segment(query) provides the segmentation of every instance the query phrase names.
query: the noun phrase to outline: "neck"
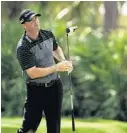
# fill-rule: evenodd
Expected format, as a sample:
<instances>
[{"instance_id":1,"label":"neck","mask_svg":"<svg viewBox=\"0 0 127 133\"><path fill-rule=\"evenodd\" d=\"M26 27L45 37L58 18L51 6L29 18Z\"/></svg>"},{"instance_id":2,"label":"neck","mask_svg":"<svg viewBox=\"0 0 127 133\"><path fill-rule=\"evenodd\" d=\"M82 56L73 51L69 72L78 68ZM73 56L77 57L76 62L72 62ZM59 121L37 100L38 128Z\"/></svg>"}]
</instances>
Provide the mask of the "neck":
<instances>
[{"instance_id":1,"label":"neck","mask_svg":"<svg viewBox=\"0 0 127 133\"><path fill-rule=\"evenodd\" d=\"M29 31L31 32L27 31L26 30L26 35L31 38L31 39L36 40L39 34L39 30L35 31Z\"/></svg>"}]
</instances>

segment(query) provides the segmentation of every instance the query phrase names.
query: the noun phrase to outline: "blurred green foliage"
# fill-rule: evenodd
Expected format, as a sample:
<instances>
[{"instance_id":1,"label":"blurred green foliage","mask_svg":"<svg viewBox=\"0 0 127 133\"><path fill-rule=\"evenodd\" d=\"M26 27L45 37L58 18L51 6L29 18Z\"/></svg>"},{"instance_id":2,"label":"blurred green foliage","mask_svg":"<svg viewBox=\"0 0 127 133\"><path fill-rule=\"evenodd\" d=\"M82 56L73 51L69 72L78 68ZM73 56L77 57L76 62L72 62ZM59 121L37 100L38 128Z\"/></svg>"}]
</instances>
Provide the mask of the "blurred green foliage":
<instances>
[{"instance_id":1,"label":"blurred green foliage","mask_svg":"<svg viewBox=\"0 0 127 133\"><path fill-rule=\"evenodd\" d=\"M25 8L30 8L38 12L42 13L42 17L40 17L40 23L42 28L46 29L50 28L53 32L64 51L67 58L66 36L65 31L67 25L77 25L79 27L75 33L69 35L70 54L72 59L74 60L74 69L72 73L72 77L74 98L74 108L76 117L98 117L110 119L116 119L120 120L127 121L127 73L127 55L126 51L127 39L127 31L123 29L118 29L111 32L106 38L103 34L103 27L100 25L103 25L102 15L100 15L98 9L104 3L100 2L82 2L75 1L71 2L20 2L16 5L21 5L16 11L14 15L7 15L11 8L10 2L2 2L2 7L1 44L1 89L2 97L1 101L2 105L2 115L5 116L20 115L22 114L26 91L21 69L16 58L16 45L20 38L23 33L23 31L17 19L20 11ZM63 107L62 114L66 116L71 115L70 96L70 92L69 88L68 78L66 73L61 73L61 77L63 82L64 88L64 92ZM14 18L9 19L10 16Z\"/></svg>"}]
</instances>

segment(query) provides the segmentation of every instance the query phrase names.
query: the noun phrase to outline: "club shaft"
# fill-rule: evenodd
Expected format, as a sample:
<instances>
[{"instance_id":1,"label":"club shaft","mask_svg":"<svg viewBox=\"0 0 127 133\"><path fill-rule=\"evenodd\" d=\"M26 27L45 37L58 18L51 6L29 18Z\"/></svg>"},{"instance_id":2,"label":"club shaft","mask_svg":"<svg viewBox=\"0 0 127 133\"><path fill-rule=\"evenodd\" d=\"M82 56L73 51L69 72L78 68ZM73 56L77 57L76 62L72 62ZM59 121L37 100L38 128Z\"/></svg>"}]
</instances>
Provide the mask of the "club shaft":
<instances>
[{"instance_id":1,"label":"club shaft","mask_svg":"<svg viewBox=\"0 0 127 133\"><path fill-rule=\"evenodd\" d=\"M73 97L72 84L71 73L69 73L68 77L69 75L70 88L70 93L71 103L71 107L72 121L72 129L73 133L75 133L75 126L74 113L74 108L73 101ZM68 54L67 52L68 56L68 60L70 60L70 51L68 41L68 33L67 35L67 46Z\"/></svg>"},{"instance_id":2,"label":"club shaft","mask_svg":"<svg viewBox=\"0 0 127 133\"><path fill-rule=\"evenodd\" d=\"M73 96L71 94L71 101L72 113L72 131L75 131L75 126L74 115L73 102Z\"/></svg>"},{"instance_id":3,"label":"club shaft","mask_svg":"<svg viewBox=\"0 0 127 133\"><path fill-rule=\"evenodd\" d=\"M69 50L70 52L68 41L68 33L67 36L67 57L69 61L70 59L70 53Z\"/></svg>"},{"instance_id":4,"label":"club shaft","mask_svg":"<svg viewBox=\"0 0 127 133\"><path fill-rule=\"evenodd\" d=\"M71 74L69 74L70 80L70 94L71 102L71 106L72 120L72 131L75 131L75 126L74 115L74 111L73 98L72 87Z\"/></svg>"}]
</instances>

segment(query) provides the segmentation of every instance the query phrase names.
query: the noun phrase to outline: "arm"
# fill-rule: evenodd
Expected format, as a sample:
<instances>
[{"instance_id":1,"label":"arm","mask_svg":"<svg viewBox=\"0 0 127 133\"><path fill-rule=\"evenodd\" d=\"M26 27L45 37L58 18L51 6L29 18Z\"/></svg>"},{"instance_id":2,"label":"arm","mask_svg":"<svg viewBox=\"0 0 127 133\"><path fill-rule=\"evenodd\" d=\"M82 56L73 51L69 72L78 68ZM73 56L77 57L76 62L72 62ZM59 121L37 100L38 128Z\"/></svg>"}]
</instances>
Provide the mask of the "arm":
<instances>
[{"instance_id":1,"label":"arm","mask_svg":"<svg viewBox=\"0 0 127 133\"><path fill-rule=\"evenodd\" d=\"M43 68L39 67L36 67L35 60L35 59L32 53L27 49L22 46L21 45L18 49L17 47L17 58L21 66L23 71L26 71L29 76L31 79L43 77L48 75L57 71L68 71L71 66L72 66L72 62L70 61L63 61L58 63L58 64L50 66L50 67Z\"/></svg>"},{"instance_id":2,"label":"arm","mask_svg":"<svg viewBox=\"0 0 127 133\"><path fill-rule=\"evenodd\" d=\"M54 66L43 68L35 67L35 66L30 68L26 70L27 73L31 79L42 77L46 76L53 73L57 71L58 69L56 65L52 65Z\"/></svg>"},{"instance_id":3,"label":"arm","mask_svg":"<svg viewBox=\"0 0 127 133\"><path fill-rule=\"evenodd\" d=\"M66 60L62 50L60 46L58 46L56 50L53 51L53 55L58 61L62 61Z\"/></svg>"},{"instance_id":4,"label":"arm","mask_svg":"<svg viewBox=\"0 0 127 133\"><path fill-rule=\"evenodd\" d=\"M63 61L59 63L50 67L43 68L33 67L27 70L26 70L28 75L32 78L32 79L46 76L53 73L57 71L68 71L68 69L72 66L72 62L66 61L64 60L66 60L63 53L62 49L61 49L59 45L56 50L53 51L53 56L59 61Z\"/></svg>"},{"instance_id":5,"label":"arm","mask_svg":"<svg viewBox=\"0 0 127 133\"><path fill-rule=\"evenodd\" d=\"M72 62L70 61L63 61L55 65L48 67L44 68L36 67L35 66L30 68L26 70L27 73L31 79L43 77L58 71L64 72L65 71L69 71L70 69L71 67L72 69Z\"/></svg>"},{"instance_id":6,"label":"arm","mask_svg":"<svg viewBox=\"0 0 127 133\"><path fill-rule=\"evenodd\" d=\"M53 51L53 55L57 60L61 61L61 62L57 64L50 67L43 68L35 67L35 66L30 68L26 70L27 73L32 79L46 76L55 72L59 71L63 72L65 71L69 71L71 67L72 70L72 62L70 61L64 61L66 60L63 53L62 49L58 46L56 50Z\"/></svg>"}]
</instances>

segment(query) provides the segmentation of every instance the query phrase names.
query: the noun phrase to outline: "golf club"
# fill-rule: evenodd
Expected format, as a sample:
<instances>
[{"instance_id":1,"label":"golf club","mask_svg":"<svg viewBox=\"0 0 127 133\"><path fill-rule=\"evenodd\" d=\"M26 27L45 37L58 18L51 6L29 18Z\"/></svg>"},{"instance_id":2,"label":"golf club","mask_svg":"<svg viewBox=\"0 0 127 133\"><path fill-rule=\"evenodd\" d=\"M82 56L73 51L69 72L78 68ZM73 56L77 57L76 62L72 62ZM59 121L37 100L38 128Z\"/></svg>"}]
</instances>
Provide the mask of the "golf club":
<instances>
[{"instance_id":1,"label":"golf club","mask_svg":"<svg viewBox=\"0 0 127 133\"><path fill-rule=\"evenodd\" d=\"M75 126L74 113L74 108L73 101L73 97L72 84L71 73L68 73L69 77L70 87L70 94L71 102L71 106L72 120L72 132L75 133ZM77 29L77 25L76 27L70 27L66 28L67 42L67 48L68 52L67 50L68 58L67 56L68 60L70 60L70 54L69 50L70 52L69 47L68 38L68 34L72 31L73 32Z\"/></svg>"}]
</instances>

